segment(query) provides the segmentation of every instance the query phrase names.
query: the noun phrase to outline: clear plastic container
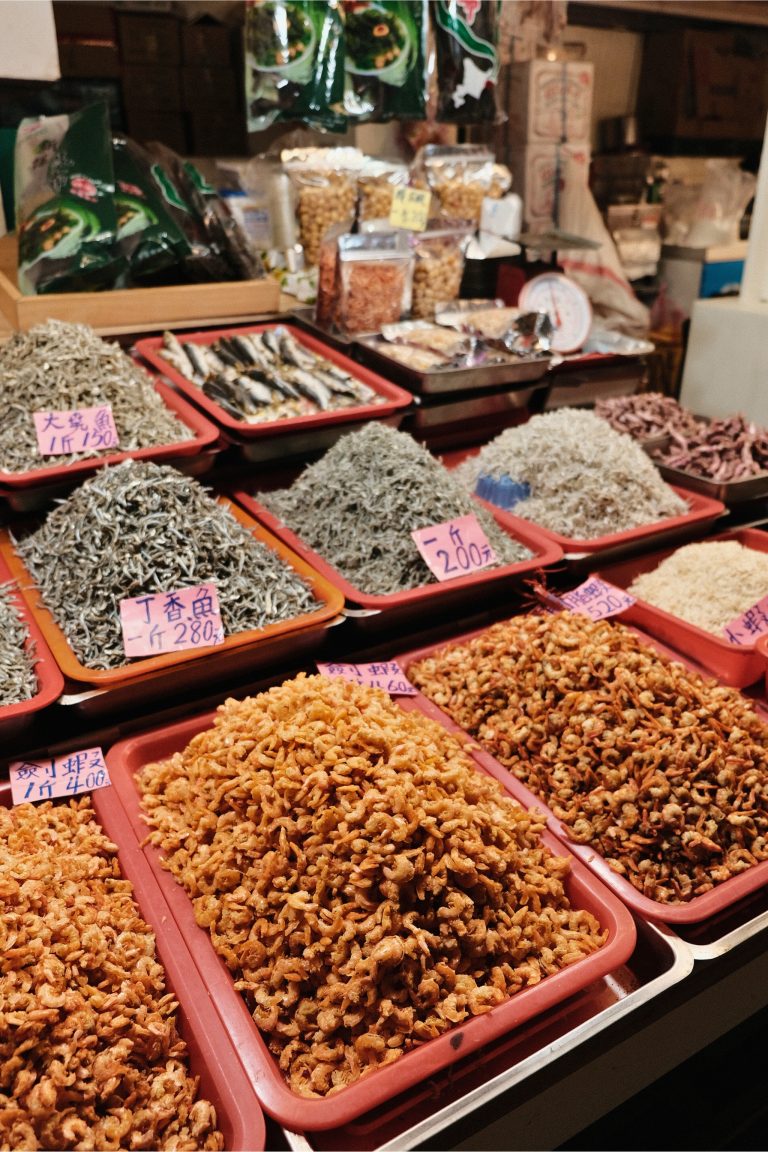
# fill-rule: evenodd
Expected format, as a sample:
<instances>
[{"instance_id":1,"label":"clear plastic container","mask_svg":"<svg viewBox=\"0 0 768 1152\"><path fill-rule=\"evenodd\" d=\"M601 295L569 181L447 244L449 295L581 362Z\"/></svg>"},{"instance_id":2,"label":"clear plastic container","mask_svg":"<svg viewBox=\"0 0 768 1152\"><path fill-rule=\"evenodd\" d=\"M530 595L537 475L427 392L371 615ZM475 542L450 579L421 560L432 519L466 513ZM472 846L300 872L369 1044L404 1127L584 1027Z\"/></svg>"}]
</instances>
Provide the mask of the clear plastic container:
<instances>
[{"instance_id":1,"label":"clear plastic container","mask_svg":"<svg viewBox=\"0 0 768 1152\"><path fill-rule=\"evenodd\" d=\"M339 291L336 321L340 329L346 333L378 332L384 324L397 322L410 308L414 257L409 244L408 235L402 232L377 232L373 233L341 236L338 241L339 258Z\"/></svg>"}]
</instances>

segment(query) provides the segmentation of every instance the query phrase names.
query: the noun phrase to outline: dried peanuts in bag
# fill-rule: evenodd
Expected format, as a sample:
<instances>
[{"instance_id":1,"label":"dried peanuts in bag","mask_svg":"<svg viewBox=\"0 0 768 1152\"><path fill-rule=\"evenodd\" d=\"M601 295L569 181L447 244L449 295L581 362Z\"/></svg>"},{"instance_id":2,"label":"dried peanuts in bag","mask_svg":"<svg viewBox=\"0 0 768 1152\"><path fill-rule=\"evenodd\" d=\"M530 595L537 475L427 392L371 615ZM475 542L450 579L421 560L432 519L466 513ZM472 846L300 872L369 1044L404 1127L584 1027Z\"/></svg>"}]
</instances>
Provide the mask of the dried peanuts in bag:
<instances>
[{"instance_id":1,"label":"dried peanuts in bag","mask_svg":"<svg viewBox=\"0 0 768 1152\"><path fill-rule=\"evenodd\" d=\"M464 269L464 254L472 232L472 226L459 224L454 228L441 227L421 233L414 233L412 242L415 256L412 296L412 315L417 318L434 318L436 304L458 298Z\"/></svg>"},{"instance_id":2,"label":"dried peanuts in bag","mask_svg":"<svg viewBox=\"0 0 768 1152\"><path fill-rule=\"evenodd\" d=\"M328 229L334 224L343 223L349 226L354 216L357 192L355 179L345 174L325 173L311 182L307 176L299 184L297 192L297 211L301 242L304 248L306 264L317 265L322 240Z\"/></svg>"}]
</instances>

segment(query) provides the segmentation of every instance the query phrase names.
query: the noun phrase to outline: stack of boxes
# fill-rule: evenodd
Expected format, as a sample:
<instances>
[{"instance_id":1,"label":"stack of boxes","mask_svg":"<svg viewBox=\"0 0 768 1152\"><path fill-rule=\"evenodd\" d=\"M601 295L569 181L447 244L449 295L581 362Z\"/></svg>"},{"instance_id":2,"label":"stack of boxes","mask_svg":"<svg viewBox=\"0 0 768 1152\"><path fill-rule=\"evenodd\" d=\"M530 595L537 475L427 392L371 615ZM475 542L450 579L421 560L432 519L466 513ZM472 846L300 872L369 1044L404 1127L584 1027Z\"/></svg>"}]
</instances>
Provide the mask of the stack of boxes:
<instances>
[{"instance_id":1,"label":"stack of boxes","mask_svg":"<svg viewBox=\"0 0 768 1152\"><path fill-rule=\"evenodd\" d=\"M592 63L537 59L523 63L512 63L510 69L509 138L514 143L509 152L509 165L513 174L513 188L523 199L524 225L527 231L540 232L559 225L558 207L567 169L569 179L582 180L586 185L589 179L592 99L594 75Z\"/></svg>"},{"instance_id":2,"label":"stack of boxes","mask_svg":"<svg viewBox=\"0 0 768 1152\"><path fill-rule=\"evenodd\" d=\"M187 110L191 152L195 155L239 155L247 153L247 134L245 120L241 30L206 20L182 26L182 96Z\"/></svg>"},{"instance_id":3,"label":"stack of boxes","mask_svg":"<svg viewBox=\"0 0 768 1152\"><path fill-rule=\"evenodd\" d=\"M122 67L121 73L123 102L128 134L140 143L157 140L182 153L187 152L188 144L186 124L183 108L181 78L181 41L179 20L174 15L152 12L129 11L118 11L118 34Z\"/></svg>"}]
</instances>

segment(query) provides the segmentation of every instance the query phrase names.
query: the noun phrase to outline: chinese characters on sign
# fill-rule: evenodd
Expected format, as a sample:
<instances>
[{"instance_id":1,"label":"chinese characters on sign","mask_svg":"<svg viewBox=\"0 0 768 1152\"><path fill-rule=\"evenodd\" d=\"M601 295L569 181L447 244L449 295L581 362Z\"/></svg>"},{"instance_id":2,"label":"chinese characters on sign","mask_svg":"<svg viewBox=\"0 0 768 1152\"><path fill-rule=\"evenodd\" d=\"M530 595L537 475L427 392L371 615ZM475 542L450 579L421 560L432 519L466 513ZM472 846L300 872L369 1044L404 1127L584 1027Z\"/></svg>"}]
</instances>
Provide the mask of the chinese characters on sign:
<instances>
[{"instance_id":1,"label":"chinese characters on sign","mask_svg":"<svg viewBox=\"0 0 768 1152\"><path fill-rule=\"evenodd\" d=\"M430 191L407 187L399 187L394 190L389 220L389 224L393 227L397 227L417 231L425 231L428 219L431 195Z\"/></svg>"},{"instance_id":2,"label":"chinese characters on sign","mask_svg":"<svg viewBox=\"0 0 768 1152\"><path fill-rule=\"evenodd\" d=\"M379 663L356 664L342 663L318 663L317 668L321 674L331 677L344 679L369 686L380 688L392 695L415 695L417 690L407 679L397 662L387 661Z\"/></svg>"},{"instance_id":3,"label":"chinese characters on sign","mask_svg":"<svg viewBox=\"0 0 768 1152\"><path fill-rule=\"evenodd\" d=\"M9 767L13 804L44 801L64 797L73 797L100 788L110 786L111 782L101 748L96 747L54 758L14 762Z\"/></svg>"},{"instance_id":4,"label":"chinese characters on sign","mask_svg":"<svg viewBox=\"0 0 768 1152\"><path fill-rule=\"evenodd\" d=\"M496 556L475 516L471 514L441 524L411 532L418 549L426 563L438 581L444 581L489 567L496 562Z\"/></svg>"},{"instance_id":5,"label":"chinese characters on sign","mask_svg":"<svg viewBox=\"0 0 768 1152\"><path fill-rule=\"evenodd\" d=\"M768 596L766 596L725 627L723 631L726 639L732 643L743 645L752 645L759 636L768 633Z\"/></svg>"},{"instance_id":6,"label":"chinese characters on sign","mask_svg":"<svg viewBox=\"0 0 768 1152\"><path fill-rule=\"evenodd\" d=\"M58 455L82 452L88 450L100 450L118 447L119 440L110 404L67 411L40 411L33 413L39 451L41 455Z\"/></svg>"},{"instance_id":7,"label":"chinese characters on sign","mask_svg":"<svg viewBox=\"0 0 768 1152\"><path fill-rule=\"evenodd\" d=\"M570 592L561 594L559 598L565 607L573 611L586 615L595 621L619 614L635 603L635 599L623 590L595 577L591 577L581 585Z\"/></svg>"},{"instance_id":8,"label":"chinese characters on sign","mask_svg":"<svg viewBox=\"0 0 768 1152\"><path fill-rule=\"evenodd\" d=\"M165 593L151 594L120 600L120 612L125 654L131 658L223 644L224 636L216 587L212 584L204 584Z\"/></svg>"}]
</instances>

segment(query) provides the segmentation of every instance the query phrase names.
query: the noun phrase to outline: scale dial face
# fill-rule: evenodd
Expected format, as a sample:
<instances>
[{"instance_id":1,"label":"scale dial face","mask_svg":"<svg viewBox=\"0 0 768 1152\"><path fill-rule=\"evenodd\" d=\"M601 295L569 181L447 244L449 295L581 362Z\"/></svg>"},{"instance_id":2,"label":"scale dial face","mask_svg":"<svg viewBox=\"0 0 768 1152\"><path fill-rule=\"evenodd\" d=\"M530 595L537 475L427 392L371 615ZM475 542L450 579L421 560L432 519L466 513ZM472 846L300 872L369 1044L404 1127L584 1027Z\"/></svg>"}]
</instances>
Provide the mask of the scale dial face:
<instances>
[{"instance_id":1,"label":"scale dial face","mask_svg":"<svg viewBox=\"0 0 768 1152\"><path fill-rule=\"evenodd\" d=\"M562 353L575 352L581 348L587 339L592 321L592 310L588 295L576 282L559 272L546 272L527 281L520 293L518 305L526 311L538 311L548 313L553 325L552 350Z\"/></svg>"}]
</instances>

